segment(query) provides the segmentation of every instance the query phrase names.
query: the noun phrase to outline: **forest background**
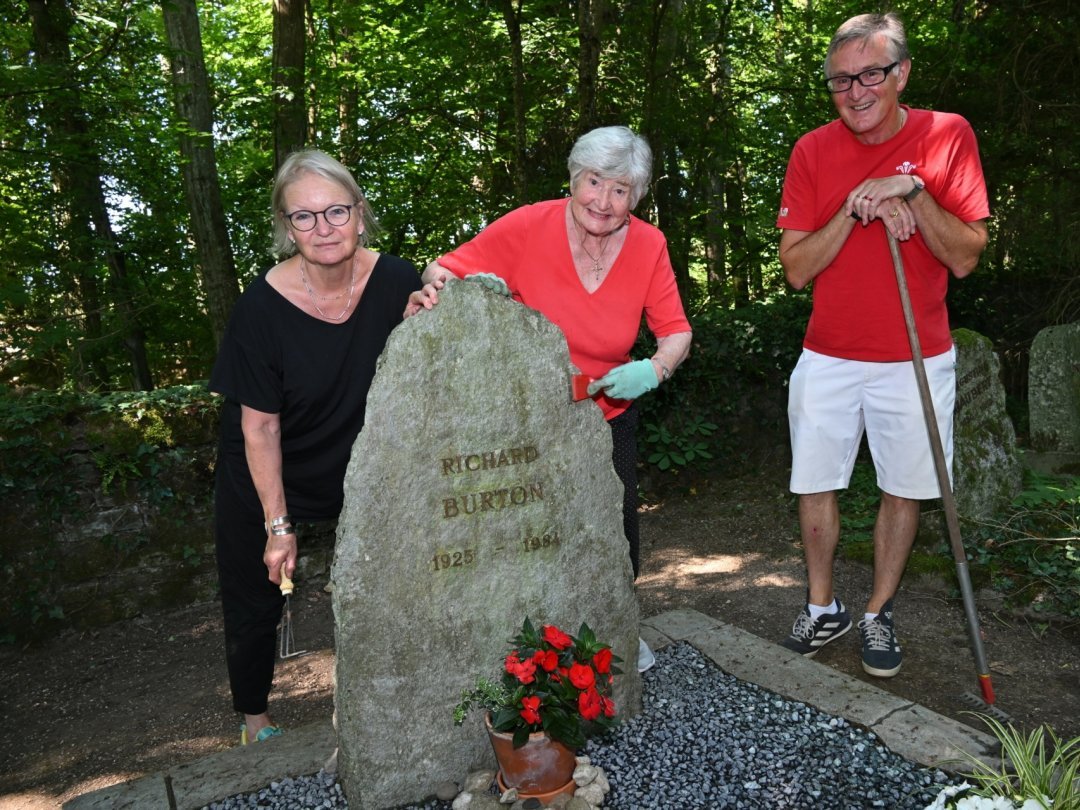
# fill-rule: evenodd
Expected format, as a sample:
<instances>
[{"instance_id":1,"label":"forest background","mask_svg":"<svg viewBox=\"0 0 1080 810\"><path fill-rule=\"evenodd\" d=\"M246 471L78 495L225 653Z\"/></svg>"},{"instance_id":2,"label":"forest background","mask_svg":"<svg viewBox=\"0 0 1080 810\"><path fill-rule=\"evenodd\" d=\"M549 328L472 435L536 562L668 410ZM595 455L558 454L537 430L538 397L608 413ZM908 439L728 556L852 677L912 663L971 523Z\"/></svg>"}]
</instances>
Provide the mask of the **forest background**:
<instances>
[{"instance_id":1,"label":"forest background","mask_svg":"<svg viewBox=\"0 0 1080 810\"><path fill-rule=\"evenodd\" d=\"M963 114L977 133L991 200L990 242L976 274L950 289L951 324L989 336L1002 361L1010 412L1022 441L1026 431L1027 350L1038 329L1080 319L1080 283L1077 278L1080 148L1078 16L1076 0L899 0L889 5L805 0L473 0L459 2L300 0L163 0L2 0L0 38L0 391L0 492L34 493L61 511L71 505L67 457L57 449L43 409L144 407L153 400L169 411L213 409L204 387L232 304L244 285L272 264L270 189L277 164L298 146L317 146L341 158L365 190L383 229L373 247L425 264L515 206L567 194L566 155L577 136L598 125L626 124L647 137L654 151L654 181L636 213L663 229L695 334L691 360L659 394L644 400L643 457L658 471L734 460L752 441L784 442L783 392L809 314L809 293L787 289L778 261L775 219L786 162L797 136L836 117L822 82L822 58L838 23L858 12L897 10L905 21L914 61L905 103ZM151 477L161 470L153 437L146 433L127 457L90 448L104 492L119 478ZM1080 577L1080 555L1067 562L1070 578Z\"/></svg>"}]
</instances>

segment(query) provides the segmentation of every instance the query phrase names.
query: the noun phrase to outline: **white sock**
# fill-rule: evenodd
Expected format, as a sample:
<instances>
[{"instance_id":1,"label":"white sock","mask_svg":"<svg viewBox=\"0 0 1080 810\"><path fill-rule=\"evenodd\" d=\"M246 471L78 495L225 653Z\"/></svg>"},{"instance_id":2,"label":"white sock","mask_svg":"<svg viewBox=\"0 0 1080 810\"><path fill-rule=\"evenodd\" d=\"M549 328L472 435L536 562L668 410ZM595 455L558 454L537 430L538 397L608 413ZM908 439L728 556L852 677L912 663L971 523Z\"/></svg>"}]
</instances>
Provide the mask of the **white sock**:
<instances>
[{"instance_id":1,"label":"white sock","mask_svg":"<svg viewBox=\"0 0 1080 810\"><path fill-rule=\"evenodd\" d=\"M835 597L830 604L825 606L821 606L810 603L807 604L807 606L811 619L815 621L821 616L827 613L834 613L838 611L838 608Z\"/></svg>"},{"instance_id":2,"label":"white sock","mask_svg":"<svg viewBox=\"0 0 1080 810\"><path fill-rule=\"evenodd\" d=\"M879 613L873 613L865 612L864 615L864 621L868 622L876 619Z\"/></svg>"}]
</instances>

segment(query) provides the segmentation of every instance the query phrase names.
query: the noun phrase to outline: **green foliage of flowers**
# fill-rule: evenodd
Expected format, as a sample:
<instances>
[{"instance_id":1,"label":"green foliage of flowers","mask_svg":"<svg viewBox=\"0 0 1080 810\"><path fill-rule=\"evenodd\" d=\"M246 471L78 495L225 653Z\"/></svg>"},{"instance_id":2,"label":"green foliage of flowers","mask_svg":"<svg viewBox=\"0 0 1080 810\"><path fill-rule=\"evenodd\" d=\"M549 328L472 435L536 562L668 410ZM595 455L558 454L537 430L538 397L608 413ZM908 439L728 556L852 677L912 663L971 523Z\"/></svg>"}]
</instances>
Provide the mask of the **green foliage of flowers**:
<instances>
[{"instance_id":1,"label":"green foliage of flowers","mask_svg":"<svg viewBox=\"0 0 1080 810\"><path fill-rule=\"evenodd\" d=\"M607 732L616 722L615 706L611 696L615 676L622 671L615 665L622 660L612 653L610 646L597 640L593 631L583 622L576 636L568 635L554 625L544 625L537 630L527 616L519 633L510 641L511 649L503 661L503 672L499 683L481 675L471 690L464 691L454 711L454 722L460 726L471 708L480 708L490 713L492 727L497 731L513 734L513 747L522 747L531 733L542 732L571 748L581 748L587 738Z\"/></svg>"},{"instance_id":2,"label":"green foliage of flowers","mask_svg":"<svg viewBox=\"0 0 1080 810\"><path fill-rule=\"evenodd\" d=\"M170 496L170 487L161 474L165 468L184 464L189 445L204 445L213 439L218 404L204 385L182 385L150 392L132 392L101 394L44 391L0 394L0 493L7 497L31 498L46 520L79 509L78 475L95 469L99 489L105 494L124 490L129 482L137 482L157 502ZM85 470L80 462L90 461Z\"/></svg>"},{"instance_id":3,"label":"green foliage of flowers","mask_svg":"<svg viewBox=\"0 0 1080 810\"><path fill-rule=\"evenodd\" d=\"M1001 744L1001 764L991 765L965 752L965 757L973 769L962 775L975 783L951 787L942 792L927 810L961 810L965 808L990 810L1018 808L1025 810L1080 810L1080 737L1061 741L1049 726L1043 725L1025 735L1010 724L1004 724L992 717L977 714Z\"/></svg>"},{"instance_id":4,"label":"green foliage of flowers","mask_svg":"<svg viewBox=\"0 0 1080 810\"><path fill-rule=\"evenodd\" d=\"M841 491L838 496L841 526L841 542L846 547L857 547L869 544L872 550L873 531L881 496L877 485L876 472L872 462L858 461L854 466L848 489Z\"/></svg>"},{"instance_id":5,"label":"green foliage of flowers","mask_svg":"<svg viewBox=\"0 0 1080 810\"><path fill-rule=\"evenodd\" d=\"M1034 610L1080 618L1080 478L1073 476L1049 476L1028 472L1025 479L1025 487L1006 514L978 525L964 535L973 573L978 573L1017 604L1030 605Z\"/></svg>"},{"instance_id":6,"label":"green foliage of flowers","mask_svg":"<svg viewBox=\"0 0 1080 810\"><path fill-rule=\"evenodd\" d=\"M643 429L639 432L640 458L662 472L673 473L689 468L706 468L716 461L723 461L762 438L786 435L786 412L787 380L798 356L809 313L809 297L795 294L732 309L705 300L686 303L694 335L690 356L669 381L638 401ZM648 357L655 351L655 340L644 330L631 356Z\"/></svg>"},{"instance_id":7,"label":"green foliage of flowers","mask_svg":"<svg viewBox=\"0 0 1080 810\"><path fill-rule=\"evenodd\" d=\"M709 461L714 458L709 449L709 438L719 427L714 423L706 421L698 415L685 420L677 433L661 424L651 423L645 424L644 443L651 450L646 459L649 464L654 464L661 470L667 470L675 466L687 467Z\"/></svg>"},{"instance_id":8,"label":"green foliage of flowers","mask_svg":"<svg viewBox=\"0 0 1080 810\"><path fill-rule=\"evenodd\" d=\"M7 506L0 519L0 581L8 597L9 618L0 622L0 640L12 641L16 635L42 635L65 624L70 618L61 603L64 580L77 576L79 563L70 554L62 559L58 540L68 524L87 522L104 502L116 504L136 500L155 508L164 520L179 525L209 502L212 489L210 467L219 404L203 385L186 385L153 391L101 394L60 391L0 391L0 495ZM143 533L104 532L100 541L110 563L127 558L149 545L162 548L161 538ZM184 555L185 564L198 565L198 551Z\"/></svg>"},{"instance_id":9,"label":"green foliage of flowers","mask_svg":"<svg viewBox=\"0 0 1080 810\"><path fill-rule=\"evenodd\" d=\"M962 522L961 529L973 583L990 586L1006 595L1013 604L1049 614L1080 618L1080 478L1073 476L1047 476L1028 471L1024 488L1006 513L980 523ZM871 561L873 530L880 498L873 464L860 460L855 464L849 488L839 494L841 521L841 551L850 558ZM930 555L920 555L918 548L913 552L911 566L949 573L952 557L948 538L943 536Z\"/></svg>"}]
</instances>

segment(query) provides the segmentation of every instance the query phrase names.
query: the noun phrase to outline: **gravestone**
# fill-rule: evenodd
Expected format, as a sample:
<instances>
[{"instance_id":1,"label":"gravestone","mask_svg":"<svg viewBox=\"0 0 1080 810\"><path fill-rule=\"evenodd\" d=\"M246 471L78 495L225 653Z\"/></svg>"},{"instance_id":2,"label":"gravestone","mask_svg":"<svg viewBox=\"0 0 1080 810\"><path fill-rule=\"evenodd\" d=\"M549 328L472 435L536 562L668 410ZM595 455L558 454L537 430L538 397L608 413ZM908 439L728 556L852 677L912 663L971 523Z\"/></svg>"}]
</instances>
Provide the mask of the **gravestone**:
<instances>
[{"instance_id":1,"label":"gravestone","mask_svg":"<svg viewBox=\"0 0 1080 810\"><path fill-rule=\"evenodd\" d=\"M351 808L386 808L431 796L441 781L459 781L474 765L494 766L493 754L478 710L460 728L453 724L452 709L479 674L498 679L510 640L528 615L534 625L553 624L575 635L583 621L624 660L614 691L617 711L624 719L640 711L641 683L636 668L639 617L627 544L622 528L622 486L612 467L610 431L593 401L571 402L569 354L562 333L542 315L473 282L451 281L440 293L440 305L405 321L390 337L368 397L365 427L355 442L347 474L332 577L336 640L336 712L339 746L339 771Z\"/></svg>"},{"instance_id":2,"label":"gravestone","mask_svg":"<svg viewBox=\"0 0 1080 810\"><path fill-rule=\"evenodd\" d=\"M1068 324L1044 328L1036 336L1031 347L1029 359L1029 384L1028 388L1030 443L1035 451L1073 454L1080 453L1080 321Z\"/></svg>"},{"instance_id":3,"label":"gravestone","mask_svg":"<svg viewBox=\"0 0 1080 810\"><path fill-rule=\"evenodd\" d=\"M1005 508L1020 491L1022 486L1022 466L1017 452L1014 426L1005 409L1005 395L1000 376L1000 364L989 339L971 330L959 329L952 332L957 351L956 390L954 426L953 487L958 514L968 518L981 518L989 516Z\"/></svg>"}]
</instances>

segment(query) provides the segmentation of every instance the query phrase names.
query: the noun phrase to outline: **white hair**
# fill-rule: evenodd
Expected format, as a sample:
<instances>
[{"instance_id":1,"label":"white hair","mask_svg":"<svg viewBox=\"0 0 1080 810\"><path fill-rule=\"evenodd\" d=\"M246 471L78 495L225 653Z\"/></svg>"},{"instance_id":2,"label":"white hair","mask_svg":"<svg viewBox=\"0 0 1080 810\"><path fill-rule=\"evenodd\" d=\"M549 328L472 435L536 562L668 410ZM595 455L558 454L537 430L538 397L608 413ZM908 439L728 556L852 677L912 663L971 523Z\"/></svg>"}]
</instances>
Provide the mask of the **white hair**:
<instances>
[{"instance_id":1,"label":"white hair","mask_svg":"<svg viewBox=\"0 0 1080 810\"><path fill-rule=\"evenodd\" d=\"M644 197L651 179L652 153L646 139L624 126L611 126L594 129L583 135L574 144L568 159L571 192L573 192L582 175L587 172L592 172L604 179L626 180L630 187L630 208L634 207Z\"/></svg>"},{"instance_id":2,"label":"white hair","mask_svg":"<svg viewBox=\"0 0 1080 810\"><path fill-rule=\"evenodd\" d=\"M874 37L880 34L884 36L890 49L893 61L904 61L910 59L905 30L902 22L897 14L891 12L884 14L863 14L849 19L838 28L831 41L823 64L824 75L828 78L830 69L829 64L832 57L843 45L855 41L866 44Z\"/></svg>"}]
</instances>

